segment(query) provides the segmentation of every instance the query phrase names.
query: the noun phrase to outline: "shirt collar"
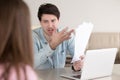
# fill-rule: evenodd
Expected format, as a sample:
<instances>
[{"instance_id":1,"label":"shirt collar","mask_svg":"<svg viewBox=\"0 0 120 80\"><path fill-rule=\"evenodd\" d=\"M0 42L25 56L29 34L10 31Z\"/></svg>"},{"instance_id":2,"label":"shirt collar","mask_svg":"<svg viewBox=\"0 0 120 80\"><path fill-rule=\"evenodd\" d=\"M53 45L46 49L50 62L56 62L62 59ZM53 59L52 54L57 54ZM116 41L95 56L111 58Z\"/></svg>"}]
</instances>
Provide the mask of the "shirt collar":
<instances>
[{"instance_id":1,"label":"shirt collar","mask_svg":"<svg viewBox=\"0 0 120 80\"><path fill-rule=\"evenodd\" d=\"M47 44L48 42L45 37L44 34L43 30L44 29L40 28L40 33L41 39L44 44Z\"/></svg>"}]
</instances>

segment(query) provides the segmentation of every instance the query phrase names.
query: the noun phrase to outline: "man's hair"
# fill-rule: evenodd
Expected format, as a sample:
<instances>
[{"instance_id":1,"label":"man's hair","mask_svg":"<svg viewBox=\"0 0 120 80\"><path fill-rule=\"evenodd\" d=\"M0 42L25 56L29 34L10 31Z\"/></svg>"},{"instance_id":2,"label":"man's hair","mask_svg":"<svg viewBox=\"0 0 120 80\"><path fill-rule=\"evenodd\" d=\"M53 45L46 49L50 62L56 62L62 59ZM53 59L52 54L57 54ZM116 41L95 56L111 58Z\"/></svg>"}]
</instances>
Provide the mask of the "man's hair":
<instances>
[{"instance_id":1,"label":"man's hair","mask_svg":"<svg viewBox=\"0 0 120 80\"><path fill-rule=\"evenodd\" d=\"M0 0L0 63L5 65L5 70L0 78L2 77L2 79L7 80L8 80L10 73L11 66L13 66L15 67L18 78L20 77L19 75L19 71L20 63L24 68L26 64L27 65L33 66L33 54L32 41L31 30L29 9L27 5L21 0ZM26 71L25 74L26 76Z\"/></svg>"},{"instance_id":2,"label":"man's hair","mask_svg":"<svg viewBox=\"0 0 120 80\"><path fill-rule=\"evenodd\" d=\"M47 3L45 4L40 5L39 9L38 10L38 18L41 22L41 18L43 14L51 14L56 16L59 21L60 14L59 10L55 5L48 3Z\"/></svg>"}]
</instances>

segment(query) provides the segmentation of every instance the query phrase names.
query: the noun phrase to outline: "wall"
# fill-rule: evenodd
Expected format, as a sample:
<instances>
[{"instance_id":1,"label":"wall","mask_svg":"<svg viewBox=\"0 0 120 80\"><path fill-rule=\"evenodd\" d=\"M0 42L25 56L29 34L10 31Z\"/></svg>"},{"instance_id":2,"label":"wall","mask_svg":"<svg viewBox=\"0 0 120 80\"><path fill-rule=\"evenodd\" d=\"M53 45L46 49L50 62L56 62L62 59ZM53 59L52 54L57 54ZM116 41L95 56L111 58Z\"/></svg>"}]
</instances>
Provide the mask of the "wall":
<instances>
[{"instance_id":1,"label":"wall","mask_svg":"<svg viewBox=\"0 0 120 80\"><path fill-rule=\"evenodd\" d=\"M31 15L31 17L32 25L37 26L35 25L39 25L39 22L37 18L37 11L40 4L47 2L52 3L56 5L57 5L61 12L60 25L61 26L65 27L66 26L73 28L75 28L84 21L88 21L92 22L95 26L93 30L95 32L120 32L120 0L25 0L25 1L28 5L30 9Z\"/></svg>"}]
</instances>

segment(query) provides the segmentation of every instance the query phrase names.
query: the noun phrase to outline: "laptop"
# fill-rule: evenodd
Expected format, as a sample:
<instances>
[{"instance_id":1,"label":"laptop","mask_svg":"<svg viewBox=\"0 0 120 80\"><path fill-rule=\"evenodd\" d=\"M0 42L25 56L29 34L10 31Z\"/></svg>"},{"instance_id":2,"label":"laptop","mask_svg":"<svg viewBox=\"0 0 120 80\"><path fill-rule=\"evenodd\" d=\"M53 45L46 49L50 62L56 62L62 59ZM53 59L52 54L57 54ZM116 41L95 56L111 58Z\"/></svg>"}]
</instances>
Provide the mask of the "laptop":
<instances>
[{"instance_id":1,"label":"laptop","mask_svg":"<svg viewBox=\"0 0 120 80\"><path fill-rule=\"evenodd\" d=\"M105 49L101 49L93 50L88 50L85 55L84 64L82 69L81 72L80 72L77 74L72 74L72 73L68 75L67 74L61 75L61 77L68 78L72 80L72 79L75 80L79 80L94 79L101 78L105 77L110 76L112 75L112 71L115 59L117 52L117 48L109 48Z\"/></svg>"}]
</instances>

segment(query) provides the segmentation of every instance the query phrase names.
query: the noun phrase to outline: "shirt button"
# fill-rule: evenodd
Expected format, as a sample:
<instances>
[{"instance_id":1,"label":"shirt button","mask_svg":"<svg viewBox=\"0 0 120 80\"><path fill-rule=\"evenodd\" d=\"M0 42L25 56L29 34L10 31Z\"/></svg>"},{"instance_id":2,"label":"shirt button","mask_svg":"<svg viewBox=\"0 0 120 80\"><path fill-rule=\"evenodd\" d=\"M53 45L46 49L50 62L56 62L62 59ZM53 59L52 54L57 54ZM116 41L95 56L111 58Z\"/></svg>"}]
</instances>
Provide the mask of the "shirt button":
<instances>
[{"instance_id":1,"label":"shirt button","mask_svg":"<svg viewBox=\"0 0 120 80\"><path fill-rule=\"evenodd\" d=\"M47 44L47 42L44 43Z\"/></svg>"}]
</instances>

